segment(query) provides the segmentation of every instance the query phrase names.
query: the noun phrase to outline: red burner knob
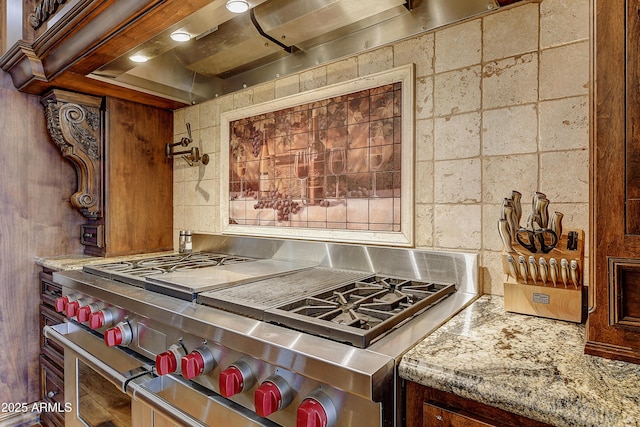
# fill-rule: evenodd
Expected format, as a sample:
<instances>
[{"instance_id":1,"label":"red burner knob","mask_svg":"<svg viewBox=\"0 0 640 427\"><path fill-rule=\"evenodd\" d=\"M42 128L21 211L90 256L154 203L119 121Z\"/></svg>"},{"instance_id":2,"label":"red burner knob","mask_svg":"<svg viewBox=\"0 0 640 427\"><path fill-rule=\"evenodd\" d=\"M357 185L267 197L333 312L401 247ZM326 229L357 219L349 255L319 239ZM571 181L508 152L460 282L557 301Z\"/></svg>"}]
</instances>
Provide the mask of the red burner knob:
<instances>
[{"instance_id":1,"label":"red burner knob","mask_svg":"<svg viewBox=\"0 0 640 427\"><path fill-rule=\"evenodd\" d=\"M107 307L96 311L92 308L92 313L89 314L89 327L93 329L98 329L112 325L117 322L122 318L123 314L120 310L114 307ZM101 304L94 307L97 308L104 304Z\"/></svg>"},{"instance_id":2,"label":"red burner knob","mask_svg":"<svg viewBox=\"0 0 640 427\"><path fill-rule=\"evenodd\" d=\"M291 402L291 390L287 382L282 377L276 376L272 376L266 380L256 389L254 397L255 410L258 415L262 417L266 417L281 409L285 408Z\"/></svg>"},{"instance_id":3,"label":"red burner knob","mask_svg":"<svg viewBox=\"0 0 640 427\"><path fill-rule=\"evenodd\" d=\"M251 388L255 382L255 376L251 367L251 360L240 359L235 362L226 369L220 372L219 385L220 394L224 397L229 397Z\"/></svg>"},{"instance_id":4,"label":"red burner knob","mask_svg":"<svg viewBox=\"0 0 640 427\"><path fill-rule=\"evenodd\" d=\"M201 346L185 356L181 360L182 376L189 380L203 374L207 373L213 369L215 361L212 352L205 346Z\"/></svg>"},{"instance_id":5,"label":"red burner knob","mask_svg":"<svg viewBox=\"0 0 640 427\"><path fill-rule=\"evenodd\" d=\"M117 346L122 344L122 338L123 340L122 331L118 327L114 327L109 329L104 332L104 338L105 344L109 347Z\"/></svg>"},{"instance_id":6,"label":"red burner knob","mask_svg":"<svg viewBox=\"0 0 640 427\"><path fill-rule=\"evenodd\" d=\"M296 427L330 427L334 425L337 419L337 413L333 403L326 393L317 388L310 396L303 400L297 410L296 423Z\"/></svg>"},{"instance_id":7,"label":"red burner knob","mask_svg":"<svg viewBox=\"0 0 640 427\"><path fill-rule=\"evenodd\" d=\"M105 304L99 301L84 305L82 304L87 302L81 301L80 307L78 309L76 314L78 322L84 323L90 321L90 315L95 312L99 311Z\"/></svg>"},{"instance_id":8,"label":"red burner knob","mask_svg":"<svg viewBox=\"0 0 640 427\"><path fill-rule=\"evenodd\" d=\"M104 340L106 345L110 347L121 345L125 346L131 343L133 337L133 333L130 325L126 322L121 322L114 327L106 330L104 333Z\"/></svg>"},{"instance_id":9,"label":"red burner knob","mask_svg":"<svg viewBox=\"0 0 640 427\"><path fill-rule=\"evenodd\" d=\"M220 393L223 397L227 398L239 393L243 390L244 386L244 379L242 373L236 366L231 366L220 373L219 382L219 387Z\"/></svg>"},{"instance_id":10,"label":"red burner knob","mask_svg":"<svg viewBox=\"0 0 640 427\"><path fill-rule=\"evenodd\" d=\"M105 324L105 316L103 311L102 310L97 312L89 314L89 327L92 329L97 329L101 328L106 325Z\"/></svg>"},{"instance_id":11,"label":"red burner knob","mask_svg":"<svg viewBox=\"0 0 640 427\"><path fill-rule=\"evenodd\" d=\"M67 317L73 317L77 315L77 312L80 304L79 301L71 301L67 303L66 307L66 311Z\"/></svg>"},{"instance_id":12,"label":"red burner knob","mask_svg":"<svg viewBox=\"0 0 640 427\"><path fill-rule=\"evenodd\" d=\"M66 307L69 302L69 298L67 296L57 297L55 303L55 307L56 311L61 313L65 311Z\"/></svg>"},{"instance_id":13,"label":"red burner knob","mask_svg":"<svg viewBox=\"0 0 640 427\"><path fill-rule=\"evenodd\" d=\"M83 306L78 308L77 313L77 318L79 322L83 323L88 321L89 319L90 314L92 313L92 309L90 305L86 305L88 306Z\"/></svg>"},{"instance_id":14,"label":"red burner knob","mask_svg":"<svg viewBox=\"0 0 640 427\"><path fill-rule=\"evenodd\" d=\"M161 353L156 356L156 370L159 375L164 375L172 373L176 371L178 365L176 357L172 351L167 351L162 353Z\"/></svg>"},{"instance_id":15,"label":"red burner knob","mask_svg":"<svg viewBox=\"0 0 640 427\"><path fill-rule=\"evenodd\" d=\"M310 398L304 400L297 410L297 418L296 427L327 427L328 418L326 412L320 403L314 399Z\"/></svg>"}]
</instances>

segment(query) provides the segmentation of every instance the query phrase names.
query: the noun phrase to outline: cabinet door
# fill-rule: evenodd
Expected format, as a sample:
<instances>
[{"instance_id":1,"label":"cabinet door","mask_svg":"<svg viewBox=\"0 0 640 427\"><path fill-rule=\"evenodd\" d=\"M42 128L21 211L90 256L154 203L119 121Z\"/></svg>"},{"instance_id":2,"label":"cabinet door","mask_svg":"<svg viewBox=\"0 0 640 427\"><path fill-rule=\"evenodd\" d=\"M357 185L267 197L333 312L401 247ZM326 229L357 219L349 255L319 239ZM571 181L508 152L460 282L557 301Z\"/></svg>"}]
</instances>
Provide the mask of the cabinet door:
<instances>
[{"instance_id":1,"label":"cabinet door","mask_svg":"<svg viewBox=\"0 0 640 427\"><path fill-rule=\"evenodd\" d=\"M636 1L611 0L606 2L595 2L595 81L593 133L591 156L592 170L591 236L591 252L590 289L593 307L589 315L585 353L640 363L640 107L640 3Z\"/></svg>"},{"instance_id":2,"label":"cabinet door","mask_svg":"<svg viewBox=\"0 0 640 427\"><path fill-rule=\"evenodd\" d=\"M493 424L489 424L482 421L449 411L447 410L431 404L425 403L423 406L423 415L424 427L484 427L493 426Z\"/></svg>"}]
</instances>

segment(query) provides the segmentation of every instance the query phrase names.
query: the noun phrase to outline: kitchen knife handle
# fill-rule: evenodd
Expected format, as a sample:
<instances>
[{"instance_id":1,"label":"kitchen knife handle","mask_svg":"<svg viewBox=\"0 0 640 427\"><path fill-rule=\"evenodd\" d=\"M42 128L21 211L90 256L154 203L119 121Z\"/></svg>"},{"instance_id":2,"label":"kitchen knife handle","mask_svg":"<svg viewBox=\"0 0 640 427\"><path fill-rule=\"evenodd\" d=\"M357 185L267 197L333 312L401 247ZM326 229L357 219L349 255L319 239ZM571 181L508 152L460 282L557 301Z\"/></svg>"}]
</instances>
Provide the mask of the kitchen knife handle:
<instances>
[{"instance_id":1,"label":"kitchen knife handle","mask_svg":"<svg viewBox=\"0 0 640 427\"><path fill-rule=\"evenodd\" d=\"M558 268L557 262L555 258L551 258L549 261L549 274L554 287L556 287L557 284Z\"/></svg>"},{"instance_id":2,"label":"kitchen knife handle","mask_svg":"<svg viewBox=\"0 0 640 427\"><path fill-rule=\"evenodd\" d=\"M540 277L542 282L546 287L546 283L548 275L548 267L547 263L545 259L541 257L539 260L539 265Z\"/></svg>"},{"instance_id":3,"label":"kitchen knife handle","mask_svg":"<svg viewBox=\"0 0 640 427\"><path fill-rule=\"evenodd\" d=\"M520 255L518 261L520 274L523 279L525 284L528 284L528 267L527 262L524 256Z\"/></svg>"},{"instance_id":4,"label":"kitchen knife handle","mask_svg":"<svg viewBox=\"0 0 640 427\"><path fill-rule=\"evenodd\" d=\"M558 238L558 241L560 241L562 233L562 224L563 214L559 212L553 212L549 221L549 228L554 231Z\"/></svg>"},{"instance_id":5,"label":"kitchen knife handle","mask_svg":"<svg viewBox=\"0 0 640 427\"><path fill-rule=\"evenodd\" d=\"M500 219L498 222L498 231L504 246L507 252L514 252L512 244L512 237L509 229L510 227L507 219Z\"/></svg>"},{"instance_id":6,"label":"kitchen knife handle","mask_svg":"<svg viewBox=\"0 0 640 427\"><path fill-rule=\"evenodd\" d=\"M570 269L571 279L576 289L578 289L578 285L580 278L579 268L578 264L576 260L571 260L570 265Z\"/></svg>"},{"instance_id":7,"label":"kitchen knife handle","mask_svg":"<svg viewBox=\"0 0 640 427\"><path fill-rule=\"evenodd\" d=\"M561 277L565 288L567 288L568 276L569 276L568 267L568 262L565 258L561 259L561 268L560 266L561 273Z\"/></svg>"},{"instance_id":8,"label":"kitchen knife handle","mask_svg":"<svg viewBox=\"0 0 640 427\"><path fill-rule=\"evenodd\" d=\"M509 275L513 277L516 282L518 281L517 266L516 260L515 259L512 255L508 255L507 258L507 262L509 271Z\"/></svg>"},{"instance_id":9,"label":"kitchen knife handle","mask_svg":"<svg viewBox=\"0 0 640 427\"><path fill-rule=\"evenodd\" d=\"M515 190L512 190L511 196L511 200L513 200L513 207L516 221L516 225L519 227L522 215L521 199L522 195L521 193Z\"/></svg>"},{"instance_id":10,"label":"kitchen knife handle","mask_svg":"<svg viewBox=\"0 0 640 427\"><path fill-rule=\"evenodd\" d=\"M529 272L534 284L537 282L538 276L538 265L536 261L534 256L530 256L529 259Z\"/></svg>"},{"instance_id":11,"label":"kitchen knife handle","mask_svg":"<svg viewBox=\"0 0 640 427\"><path fill-rule=\"evenodd\" d=\"M539 198L537 202L537 206L536 210L540 218L540 226L543 228L547 228L549 220L548 210L549 200L545 198Z\"/></svg>"}]
</instances>

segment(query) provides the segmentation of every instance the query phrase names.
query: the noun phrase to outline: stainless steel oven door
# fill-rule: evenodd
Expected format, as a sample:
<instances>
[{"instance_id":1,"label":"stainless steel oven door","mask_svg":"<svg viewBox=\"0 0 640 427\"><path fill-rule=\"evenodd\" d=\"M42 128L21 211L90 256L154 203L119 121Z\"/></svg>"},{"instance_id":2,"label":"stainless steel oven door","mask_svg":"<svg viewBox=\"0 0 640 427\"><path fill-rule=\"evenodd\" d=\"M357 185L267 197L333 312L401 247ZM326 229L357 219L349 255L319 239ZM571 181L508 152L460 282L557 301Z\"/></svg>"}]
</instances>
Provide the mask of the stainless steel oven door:
<instances>
[{"instance_id":1,"label":"stainless steel oven door","mask_svg":"<svg viewBox=\"0 0 640 427\"><path fill-rule=\"evenodd\" d=\"M152 365L131 355L121 349L106 347L101 339L76 324L70 322L52 326L45 326L44 334L64 347L65 365L65 402L71 403L71 411L65 414L65 426L70 427L106 427L148 427L164 425L202 427L213 425L241 427L278 427L276 424L194 383L172 376L156 377L152 375Z\"/></svg>"},{"instance_id":2,"label":"stainless steel oven door","mask_svg":"<svg viewBox=\"0 0 640 427\"><path fill-rule=\"evenodd\" d=\"M85 427L104 426L128 427L132 425L131 397L127 392L127 386L130 381L140 377L149 377L151 366L119 349L106 347L102 340L72 323L64 323L52 327L47 325L44 329L44 334L64 347L64 362L65 401L71 404L71 410L65 414L65 425L70 427L81 426Z\"/></svg>"}]
</instances>

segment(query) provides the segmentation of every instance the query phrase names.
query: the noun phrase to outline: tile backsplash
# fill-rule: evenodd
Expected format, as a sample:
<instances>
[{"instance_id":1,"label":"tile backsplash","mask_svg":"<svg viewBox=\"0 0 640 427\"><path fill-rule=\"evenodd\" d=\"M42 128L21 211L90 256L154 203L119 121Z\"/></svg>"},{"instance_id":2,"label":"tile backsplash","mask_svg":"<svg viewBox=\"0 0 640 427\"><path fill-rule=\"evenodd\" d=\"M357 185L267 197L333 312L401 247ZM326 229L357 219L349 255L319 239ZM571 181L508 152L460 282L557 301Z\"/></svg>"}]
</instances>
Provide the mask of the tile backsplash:
<instances>
[{"instance_id":1,"label":"tile backsplash","mask_svg":"<svg viewBox=\"0 0 640 427\"><path fill-rule=\"evenodd\" d=\"M180 229L190 229L197 233L220 233L220 160L220 113L319 88L410 63L416 63L415 147L415 241L418 248L479 252L484 294L503 294L501 254L502 245L496 228L502 201L513 189L523 192L524 217L534 191L544 192L551 201L550 210L564 213L564 229L579 228L588 231L589 169L589 0L546 0L521 4L438 30L252 87L174 112L174 128L176 141L186 135L185 123L191 123L195 143L212 158L207 167L190 167L181 159L174 159L174 216L175 242Z\"/></svg>"}]
</instances>

